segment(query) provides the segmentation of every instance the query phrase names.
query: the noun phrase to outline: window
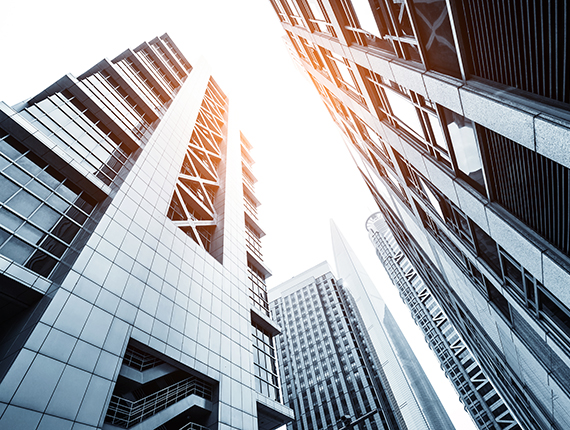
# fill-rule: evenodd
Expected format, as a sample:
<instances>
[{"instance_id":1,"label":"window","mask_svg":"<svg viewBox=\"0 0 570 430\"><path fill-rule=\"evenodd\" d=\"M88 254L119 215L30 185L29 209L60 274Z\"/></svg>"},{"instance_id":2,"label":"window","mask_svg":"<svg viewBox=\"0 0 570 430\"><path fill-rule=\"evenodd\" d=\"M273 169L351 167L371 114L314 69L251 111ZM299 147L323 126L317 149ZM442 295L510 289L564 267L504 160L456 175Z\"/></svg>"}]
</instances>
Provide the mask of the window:
<instances>
[{"instance_id":1,"label":"window","mask_svg":"<svg viewBox=\"0 0 570 430\"><path fill-rule=\"evenodd\" d=\"M446 127L453 149L455 163L458 176L465 180L486 197L484 172L474 123L461 115L444 108L441 108Z\"/></svg>"},{"instance_id":2,"label":"window","mask_svg":"<svg viewBox=\"0 0 570 430\"><path fill-rule=\"evenodd\" d=\"M439 120L438 106L422 96L394 82L387 80L383 77L369 70L360 68L361 72L366 76L366 82L375 104L379 118L395 128L400 130L419 147L448 167L452 167L446 138Z\"/></svg>"},{"instance_id":3,"label":"window","mask_svg":"<svg viewBox=\"0 0 570 430\"><path fill-rule=\"evenodd\" d=\"M259 392L277 401L280 401L280 395L278 382L275 350L273 346L273 338L269 333L256 323L252 322L252 338L254 349L254 363L255 369L256 387Z\"/></svg>"},{"instance_id":4,"label":"window","mask_svg":"<svg viewBox=\"0 0 570 430\"><path fill-rule=\"evenodd\" d=\"M551 298L550 294L546 293L542 288L538 290L538 295L541 313L549 318L553 322L568 336L570 336L570 311L565 306L561 304L555 299Z\"/></svg>"},{"instance_id":5,"label":"window","mask_svg":"<svg viewBox=\"0 0 570 430\"><path fill-rule=\"evenodd\" d=\"M57 282L62 280L78 252L70 248L71 243L77 249L83 245L73 242L82 231L97 202L0 128L0 253L40 275Z\"/></svg>"},{"instance_id":6,"label":"window","mask_svg":"<svg viewBox=\"0 0 570 430\"><path fill-rule=\"evenodd\" d=\"M330 21L325 10L322 5L320 0L304 0L309 13L312 16L308 19L311 23L311 30L318 32L327 33L334 37L337 37L333 27L330 23Z\"/></svg>"},{"instance_id":7,"label":"window","mask_svg":"<svg viewBox=\"0 0 570 430\"><path fill-rule=\"evenodd\" d=\"M511 318L509 304L506 298L489 282L487 286L488 290L489 300L494 304L499 312L510 322Z\"/></svg>"},{"instance_id":8,"label":"window","mask_svg":"<svg viewBox=\"0 0 570 430\"><path fill-rule=\"evenodd\" d=\"M321 48L326 58L335 81L338 87L346 91L350 95L359 101L361 104L365 104L365 102L361 95L361 92L357 83L353 72L348 61L341 56L324 48Z\"/></svg>"}]
</instances>

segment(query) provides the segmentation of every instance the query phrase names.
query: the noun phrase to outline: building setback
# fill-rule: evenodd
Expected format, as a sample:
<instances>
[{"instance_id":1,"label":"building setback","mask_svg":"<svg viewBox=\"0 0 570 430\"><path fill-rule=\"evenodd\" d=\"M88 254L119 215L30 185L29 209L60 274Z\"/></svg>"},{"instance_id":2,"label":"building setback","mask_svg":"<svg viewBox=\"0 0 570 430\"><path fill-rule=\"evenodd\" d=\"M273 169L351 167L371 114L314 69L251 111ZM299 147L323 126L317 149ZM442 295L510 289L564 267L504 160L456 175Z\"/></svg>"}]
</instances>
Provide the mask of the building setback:
<instances>
[{"instance_id":1,"label":"building setback","mask_svg":"<svg viewBox=\"0 0 570 430\"><path fill-rule=\"evenodd\" d=\"M383 304L369 315L372 302L369 296L353 295L353 290L334 278L327 263L323 262L270 290L272 314L282 328L282 333L276 339L284 399L295 412L295 421L287 426L291 430L326 429L434 429L455 429L389 311ZM336 250L340 255L347 249Z\"/></svg>"},{"instance_id":2,"label":"building setback","mask_svg":"<svg viewBox=\"0 0 570 430\"><path fill-rule=\"evenodd\" d=\"M449 320L424 282L414 269L409 260L400 248L381 214L377 213L368 218L367 225L370 239L374 245L378 256L405 304L409 307L413 318L422 331L429 346L439 359L443 370L454 386L464 406L480 430L520 430L520 427L507 407Z\"/></svg>"},{"instance_id":3,"label":"building setback","mask_svg":"<svg viewBox=\"0 0 570 430\"><path fill-rule=\"evenodd\" d=\"M35 429L273 429L292 419L292 412L281 404L271 339L279 332L270 318L264 279L270 275L262 260L259 240L263 233L258 224L250 144L230 120L229 101L202 63L193 68L166 33L110 60L105 59L77 78L68 74L36 96L12 107L0 103L0 427Z\"/></svg>"},{"instance_id":4,"label":"building setback","mask_svg":"<svg viewBox=\"0 0 570 430\"><path fill-rule=\"evenodd\" d=\"M525 429L570 429L570 266L570 159L567 155L570 140L568 46L568 9L565 3L542 0L523 4L515 1L487 3L474 0L430 1L271 0L282 24L290 50L302 68L306 70L335 121L344 133L351 153L400 246L519 423Z\"/></svg>"}]
</instances>

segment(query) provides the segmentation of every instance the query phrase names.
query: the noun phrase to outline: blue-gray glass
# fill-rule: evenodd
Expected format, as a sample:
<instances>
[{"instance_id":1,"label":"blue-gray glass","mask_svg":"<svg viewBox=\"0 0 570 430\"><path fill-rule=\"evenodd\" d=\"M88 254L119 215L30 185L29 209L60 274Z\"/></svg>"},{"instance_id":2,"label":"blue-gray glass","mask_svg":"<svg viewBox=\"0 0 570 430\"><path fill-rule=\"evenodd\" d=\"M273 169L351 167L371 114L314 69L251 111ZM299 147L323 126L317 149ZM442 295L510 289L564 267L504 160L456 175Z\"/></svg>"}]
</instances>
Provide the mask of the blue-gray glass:
<instances>
[{"instance_id":1,"label":"blue-gray glass","mask_svg":"<svg viewBox=\"0 0 570 430\"><path fill-rule=\"evenodd\" d=\"M477 190L485 194L485 183L479 147L476 136L475 125L473 122L459 114L443 108L444 115L444 119L451 141L458 169L463 175L471 180L470 182L477 184Z\"/></svg>"},{"instance_id":2,"label":"blue-gray glass","mask_svg":"<svg viewBox=\"0 0 570 430\"><path fill-rule=\"evenodd\" d=\"M0 143L0 253L40 275L50 278L54 273L54 269L87 220L95 204L89 197L83 195L81 190L72 184L10 136L5 136ZM35 176L23 174L22 167Z\"/></svg>"}]
</instances>

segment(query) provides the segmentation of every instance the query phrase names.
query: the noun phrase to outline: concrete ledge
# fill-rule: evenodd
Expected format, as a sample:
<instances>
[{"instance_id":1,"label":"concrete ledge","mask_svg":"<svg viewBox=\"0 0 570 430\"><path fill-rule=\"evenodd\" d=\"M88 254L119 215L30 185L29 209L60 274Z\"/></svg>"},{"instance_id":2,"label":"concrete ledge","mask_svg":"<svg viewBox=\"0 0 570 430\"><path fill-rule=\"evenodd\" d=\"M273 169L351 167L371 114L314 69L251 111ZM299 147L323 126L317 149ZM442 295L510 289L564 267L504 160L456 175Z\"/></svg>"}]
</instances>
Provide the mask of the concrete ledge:
<instances>
[{"instance_id":1,"label":"concrete ledge","mask_svg":"<svg viewBox=\"0 0 570 430\"><path fill-rule=\"evenodd\" d=\"M390 64L396 82L401 85L427 98L427 92L424 83L423 76L423 71L411 67L405 64L391 60Z\"/></svg>"},{"instance_id":2,"label":"concrete ledge","mask_svg":"<svg viewBox=\"0 0 570 430\"><path fill-rule=\"evenodd\" d=\"M536 151L540 154L553 160L566 167L570 168L570 123L550 115L545 114L541 114L534 118L534 122L536 138Z\"/></svg>"},{"instance_id":3,"label":"concrete ledge","mask_svg":"<svg viewBox=\"0 0 570 430\"><path fill-rule=\"evenodd\" d=\"M535 150L534 133L534 113L527 112L513 107L488 97L489 95L473 88L465 86L459 89L460 96L465 116L475 122L512 140L532 150Z\"/></svg>"},{"instance_id":4,"label":"concrete ledge","mask_svg":"<svg viewBox=\"0 0 570 430\"><path fill-rule=\"evenodd\" d=\"M520 230L515 229L512 224L512 215L508 216L506 211L501 210L502 213L497 213L499 208L492 208L487 205L487 217L489 225L489 230L495 241L511 255L529 272L538 280L542 282L543 273L541 253L544 251L524 237ZM511 221L511 223L507 222L506 220Z\"/></svg>"}]
</instances>

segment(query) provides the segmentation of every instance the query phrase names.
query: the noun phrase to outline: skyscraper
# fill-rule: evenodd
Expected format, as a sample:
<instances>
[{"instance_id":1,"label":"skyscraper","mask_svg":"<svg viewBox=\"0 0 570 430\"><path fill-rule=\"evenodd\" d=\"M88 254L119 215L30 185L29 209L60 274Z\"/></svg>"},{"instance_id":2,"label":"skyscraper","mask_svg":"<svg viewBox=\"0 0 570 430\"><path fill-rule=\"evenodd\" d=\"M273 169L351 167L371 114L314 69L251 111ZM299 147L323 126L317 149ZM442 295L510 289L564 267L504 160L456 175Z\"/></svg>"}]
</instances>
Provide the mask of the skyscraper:
<instances>
[{"instance_id":1,"label":"skyscraper","mask_svg":"<svg viewBox=\"0 0 570 430\"><path fill-rule=\"evenodd\" d=\"M343 287L349 291L359 311L361 317L392 388L408 429L450 429L454 428L439 398L383 299L376 286L333 221L331 221L332 246L338 275L342 280Z\"/></svg>"},{"instance_id":2,"label":"skyscraper","mask_svg":"<svg viewBox=\"0 0 570 430\"><path fill-rule=\"evenodd\" d=\"M202 63L193 68L166 33L110 60L104 59L78 78L68 74L41 93L13 107L0 103L0 321L0 427L35 429L155 428L168 429L273 429L291 419L293 413L281 404L271 339L279 330L270 319L264 280L270 273L262 261L259 239L263 234L257 222L250 143L230 120L228 99Z\"/></svg>"},{"instance_id":3,"label":"skyscraper","mask_svg":"<svg viewBox=\"0 0 570 430\"><path fill-rule=\"evenodd\" d=\"M277 337L277 350L284 390L284 399L295 412L296 421L289 426L293 429L349 429L354 428L371 429L455 429L450 419L390 312L377 294L368 295L364 289L366 285L374 287L334 226L333 230L335 252L342 267L351 277L348 288L342 280L335 280L326 261L270 290L272 312L283 333Z\"/></svg>"},{"instance_id":4,"label":"skyscraper","mask_svg":"<svg viewBox=\"0 0 570 430\"><path fill-rule=\"evenodd\" d=\"M570 311L570 245L568 230L570 214L568 141L570 136L567 48L569 11L564 2L537 1L529 3L510 2L444 1L271 0L286 33L290 49L312 80L326 106L345 135L351 153L399 245L426 284L520 424L525 429L564 429L570 427Z\"/></svg>"},{"instance_id":5,"label":"skyscraper","mask_svg":"<svg viewBox=\"0 0 570 430\"><path fill-rule=\"evenodd\" d=\"M493 429L518 430L520 427L507 406L495 389L443 311L430 291L399 246L380 212L370 216L366 224L370 238L376 249L377 254L393 283L397 287L402 299L410 309L413 319L422 331L430 348L438 357L447 376L453 384L462 402L476 424L481 430Z\"/></svg>"}]
</instances>

